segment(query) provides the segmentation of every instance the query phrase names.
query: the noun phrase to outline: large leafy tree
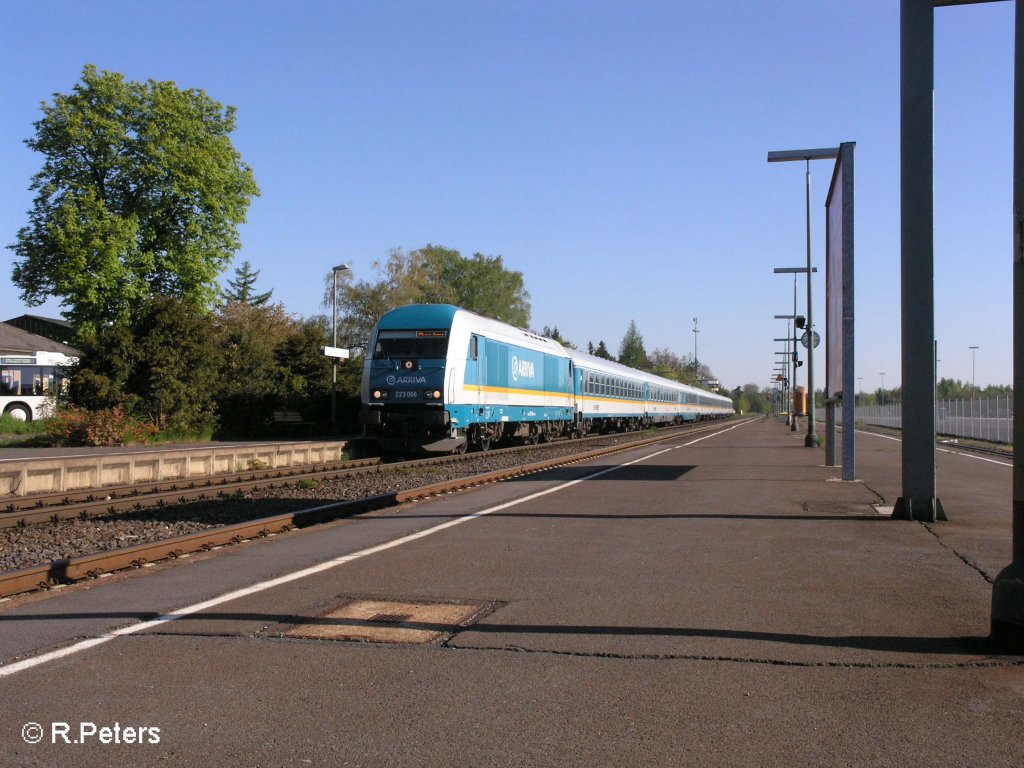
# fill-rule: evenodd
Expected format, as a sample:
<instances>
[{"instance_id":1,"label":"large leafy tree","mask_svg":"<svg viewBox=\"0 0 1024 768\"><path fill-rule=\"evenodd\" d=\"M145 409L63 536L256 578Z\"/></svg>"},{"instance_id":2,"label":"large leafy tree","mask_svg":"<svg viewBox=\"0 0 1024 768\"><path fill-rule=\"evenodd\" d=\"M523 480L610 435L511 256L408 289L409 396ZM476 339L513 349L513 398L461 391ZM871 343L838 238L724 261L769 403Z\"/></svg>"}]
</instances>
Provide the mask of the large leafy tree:
<instances>
[{"instance_id":1,"label":"large leafy tree","mask_svg":"<svg viewBox=\"0 0 1024 768\"><path fill-rule=\"evenodd\" d=\"M525 290L523 273L506 269L501 256L490 257L477 252L470 258L461 257L459 251L429 244L411 254L412 258L423 260L426 279L423 289L422 301L429 303L449 303L484 315L502 320L518 327L527 327L530 319L529 293Z\"/></svg>"},{"instance_id":2,"label":"large leafy tree","mask_svg":"<svg viewBox=\"0 0 1024 768\"><path fill-rule=\"evenodd\" d=\"M382 314L400 306L417 303L448 303L522 327L528 327L530 315L529 295L525 288L522 272L507 270L501 256L489 257L479 253L470 258L462 257L457 250L431 245L407 253L401 249L392 249L386 260L374 262L375 279L354 281L349 271L338 274L336 297L332 297L334 276L327 274L323 307L334 311L335 300L339 319L339 345L352 346L367 342L373 327Z\"/></svg>"},{"instance_id":3,"label":"large leafy tree","mask_svg":"<svg viewBox=\"0 0 1024 768\"><path fill-rule=\"evenodd\" d=\"M282 306L255 306L243 301L230 301L218 309L214 319L216 345L220 352L219 359L221 382L216 399L221 430L233 436L255 434L281 400L285 374L276 357L276 351L290 333L291 323Z\"/></svg>"},{"instance_id":4,"label":"large leafy tree","mask_svg":"<svg viewBox=\"0 0 1024 768\"><path fill-rule=\"evenodd\" d=\"M160 429L170 429L185 433L209 430L215 426L215 398L219 390L218 353L211 316L190 302L175 298L158 296L141 304L131 323L117 323L102 327L84 343L84 354L71 380L72 401L92 409L123 407L130 413L152 422Z\"/></svg>"},{"instance_id":5,"label":"large leafy tree","mask_svg":"<svg viewBox=\"0 0 1024 768\"><path fill-rule=\"evenodd\" d=\"M25 144L43 155L43 167L32 179L31 187L36 193L28 224L19 231L16 242L9 246L17 255L12 277L27 305L38 305L52 295L61 298L65 314L86 338L108 323L130 322L135 309L151 296L173 296L198 306L208 306L216 295L216 280L240 245L238 227L244 222L251 198L260 194L251 170L242 160L229 138L236 126L236 110L216 102L199 89L180 90L173 82L131 82L119 74L88 65L70 94L54 94L52 102L42 104L43 117L35 123L35 134Z\"/></svg>"}]
</instances>

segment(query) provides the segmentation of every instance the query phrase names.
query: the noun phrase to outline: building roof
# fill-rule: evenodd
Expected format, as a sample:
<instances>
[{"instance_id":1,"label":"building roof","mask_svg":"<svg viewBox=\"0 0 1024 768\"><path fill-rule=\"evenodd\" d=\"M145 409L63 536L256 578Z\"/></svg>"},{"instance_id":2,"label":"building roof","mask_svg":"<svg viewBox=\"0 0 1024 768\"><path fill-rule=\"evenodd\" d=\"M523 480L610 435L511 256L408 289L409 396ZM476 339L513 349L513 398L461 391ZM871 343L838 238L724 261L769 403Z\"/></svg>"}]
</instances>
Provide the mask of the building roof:
<instances>
[{"instance_id":1,"label":"building roof","mask_svg":"<svg viewBox=\"0 0 1024 768\"><path fill-rule=\"evenodd\" d=\"M55 318L30 314L24 314L3 322L10 324L21 319L27 319L41 321L47 323L65 327L69 329L73 329L72 324L67 320L60 318Z\"/></svg>"},{"instance_id":2,"label":"building roof","mask_svg":"<svg viewBox=\"0 0 1024 768\"><path fill-rule=\"evenodd\" d=\"M51 340L66 344L72 343L75 335L75 330L72 324L67 320L27 314L6 320L5 323L32 334L37 334Z\"/></svg>"},{"instance_id":3,"label":"building roof","mask_svg":"<svg viewBox=\"0 0 1024 768\"><path fill-rule=\"evenodd\" d=\"M0 353L29 354L41 351L62 353L71 356L81 356L81 351L67 345L20 329L6 323L0 323Z\"/></svg>"}]
</instances>

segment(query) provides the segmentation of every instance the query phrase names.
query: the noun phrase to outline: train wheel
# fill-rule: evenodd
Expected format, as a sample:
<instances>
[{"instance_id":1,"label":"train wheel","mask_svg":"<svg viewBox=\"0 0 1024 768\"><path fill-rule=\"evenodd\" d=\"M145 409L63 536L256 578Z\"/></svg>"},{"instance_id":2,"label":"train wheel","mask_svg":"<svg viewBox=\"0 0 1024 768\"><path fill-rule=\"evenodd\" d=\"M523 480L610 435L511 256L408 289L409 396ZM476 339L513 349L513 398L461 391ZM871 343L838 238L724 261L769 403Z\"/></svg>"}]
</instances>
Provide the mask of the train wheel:
<instances>
[{"instance_id":1,"label":"train wheel","mask_svg":"<svg viewBox=\"0 0 1024 768\"><path fill-rule=\"evenodd\" d=\"M462 443L457 446L452 452L452 454L457 455L461 455L466 453L468 448L469 440L469 435L463 432L459 432L459 436L465 438Z\"/></svg>"}]
</instances>

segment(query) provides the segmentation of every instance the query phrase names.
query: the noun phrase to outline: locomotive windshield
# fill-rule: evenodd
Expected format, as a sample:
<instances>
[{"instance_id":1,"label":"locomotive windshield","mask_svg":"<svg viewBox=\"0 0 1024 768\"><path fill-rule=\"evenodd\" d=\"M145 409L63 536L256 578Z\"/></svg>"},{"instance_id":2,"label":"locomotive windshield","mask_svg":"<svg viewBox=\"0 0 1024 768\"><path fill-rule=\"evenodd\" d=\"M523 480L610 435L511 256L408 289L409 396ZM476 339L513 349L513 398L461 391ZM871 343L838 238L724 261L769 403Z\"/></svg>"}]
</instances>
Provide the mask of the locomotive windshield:
<instances>
[{"instance_id":1,"label":"locomotive windshield","mask_svg":"<svg viewBox=\"0 0 1024 768\"><path fill-rule=\"evenodd\" d=\"M376 359L444 359L447 355L448 335L446 330L381 330L378 334L373 356Z\"/></svg>"}]
</instances>

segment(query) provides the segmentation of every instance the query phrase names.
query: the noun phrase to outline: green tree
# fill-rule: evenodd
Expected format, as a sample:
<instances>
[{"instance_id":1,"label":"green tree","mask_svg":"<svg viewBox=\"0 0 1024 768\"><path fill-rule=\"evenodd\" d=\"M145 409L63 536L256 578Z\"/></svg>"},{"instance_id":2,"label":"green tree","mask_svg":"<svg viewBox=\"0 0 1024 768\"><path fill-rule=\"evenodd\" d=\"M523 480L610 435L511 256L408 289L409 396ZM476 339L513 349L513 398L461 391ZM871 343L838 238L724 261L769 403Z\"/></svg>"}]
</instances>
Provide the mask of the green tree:
<instances>
[{"instance_id":1,"label":"green tree","mask_svg":"<svg viewBox=\"0 0 1024 768\"><path fill-rule=\"evenodd\" d=\"M216 424L214 401L220 386L218 371L218 351L215 343L211 316L191 302L171 297L157 296L137 308L132 324L118 323L103 327L86 342L83 357L71 380L71 400L92 409L123 407L131 414L150 421L161 429L190 433L212 430Z\"/></svg>"},{"instance_id":2,"label":"green tree","mask_svg":"<svg viewBox=\"0 0 1024 768\"><path fill-rule=\"evenodd\" d=\"M413 260L422 260L424 268L421 301L425 303L449 303L524 328L528 326L530 318L530 307L522 273L505 269L502 256L489 257L477 252L470 258L464 258L455 250L429 244L409 254Z\"/></svg>"},{"instance_id":3,"label":"green tree","mask_svg":"<svg viewBox=\"0 0 1024 768\"><path fill-rule=\"evenodd\" d=\"M392 249L386 259L373 262L372 267L377 276L375 281L363 280L355 281L351 269L337 274L337 298L331 296L335 280L333 273L329 272L325 278L325 291L323 305L328 311L336 310L338 314L338 340L342 347L351 347L368 343L373 327L382 315L397 307L422 301L423 266L421 262L410 258L400 249Z\"/></svg>"},{"instance_id":4,"label":"green tree","mask_svg":"<svg viewBox=\"0 0 1024 768\"><path fill-rule=\"evenodd\" d=\"M42 103L43 117L34 124L36 135L26 140L27 146L43 155L43 168L33 176L30 188L36 192L28 223L9 247L17 254L12 278L27 305L39 305L52 295L61 298L65 317L75 324L84 338L107 324L129 321L150 296L176 296L196 306L208 306L216 295L216 280L240 245L238 226L244 222L251 198L260 194L253 175L228 138L236 126L236 108L223 106L198 89L181 90L172 82L130 82L121 75L88 65L70 94L54 94L52 103Z\"/></svg>"},{"instance_id":5,"label":"green tree","mask_svg":"<svg viewBox=\"0 0 1024 768\"><path fill-rule=\"evenodd\" d=\"M610 353L604 341L600 340L597 347L593 351L594 356L604 359L610 360L614 359Z\"/></svg>"},{"instance_id":6,"label":"green tree","mask_svg":"<svg viewBox=\"0 0 1024 768\"><path fill-rule=\"evenodd\" d=\"M687 374L686 362L676 354L664 348L656 348L649 356L649 361L654 374L666 378L679 381L689 381L690 377Z\"/></svg>"},{"instance_id":7,"label":"green tree","mask_svg":"<svg viewBox=\"0 0 1024 768\"><path fill-rule=\"evenodd\" d=\"M227 303L233 302L246 304L258 307L265 306L273 294L273 290L261 293L254 293L255 284L261 270L253 270L250 262L246 259L235 271L235 280L228 280L229 290L223 291L223 297Z\"/></svg>"},{"instance_id":8,"label":"green tree","mask_svg":"<svg viewBox=\"0 0 1024 768\"><path fill-rule=\"evenodd\" d=\"M647 370L650 366L644 346L642 337L638 330L635 320L631 320L629 327L620 345L619 350L618 362L635 369Z\"/></svg>"},{"instance_id":9,"label":"green tree","mask_svg":"<svg viewBox=\"0 0 1024 768\"><path fill-rule=\"evenodd\" d=\"M346 347L368 342L373 327L381 315L400 306L419 303L448 303L522 327L528 327L530 307L522 273L505 269L501 256L488 257L478 253L466 260L458 251L440 246L429 245L408 253L400 249L390 251L386 260L373 262L372 268L376 275L376 279L355 281L349 270L338 274L336 303L339 316L339 343ZM335 278L329 272L325 278L324 308L333 310L335 301L331 296Z\"/></svg>"},{"instance_id":10,"label":"green tree","mask_svg":"<svg viewBox=\"0 0 1024 768\"><path fill-rule=\"evenodd\" d=\"M553 340L565 347L571 349L576 349L576 345L562 336L557 327L552 328L545 325L539 335Z\"/></svg>"},{"instance_id":11,"label":"green tree","mask_svg":"<svg viewBox=\"0 0 1024 768\"><path fill-rule=\"evenodd\" d=\"M214 319L221 380L216 399L221 433L234 436L256 436L263 431L283 396L286 373L278 361L277 350L291 333L292 324L282 305L258 306L243 302L231 301L218 309Z\"/></svg>"}]
</instances>

